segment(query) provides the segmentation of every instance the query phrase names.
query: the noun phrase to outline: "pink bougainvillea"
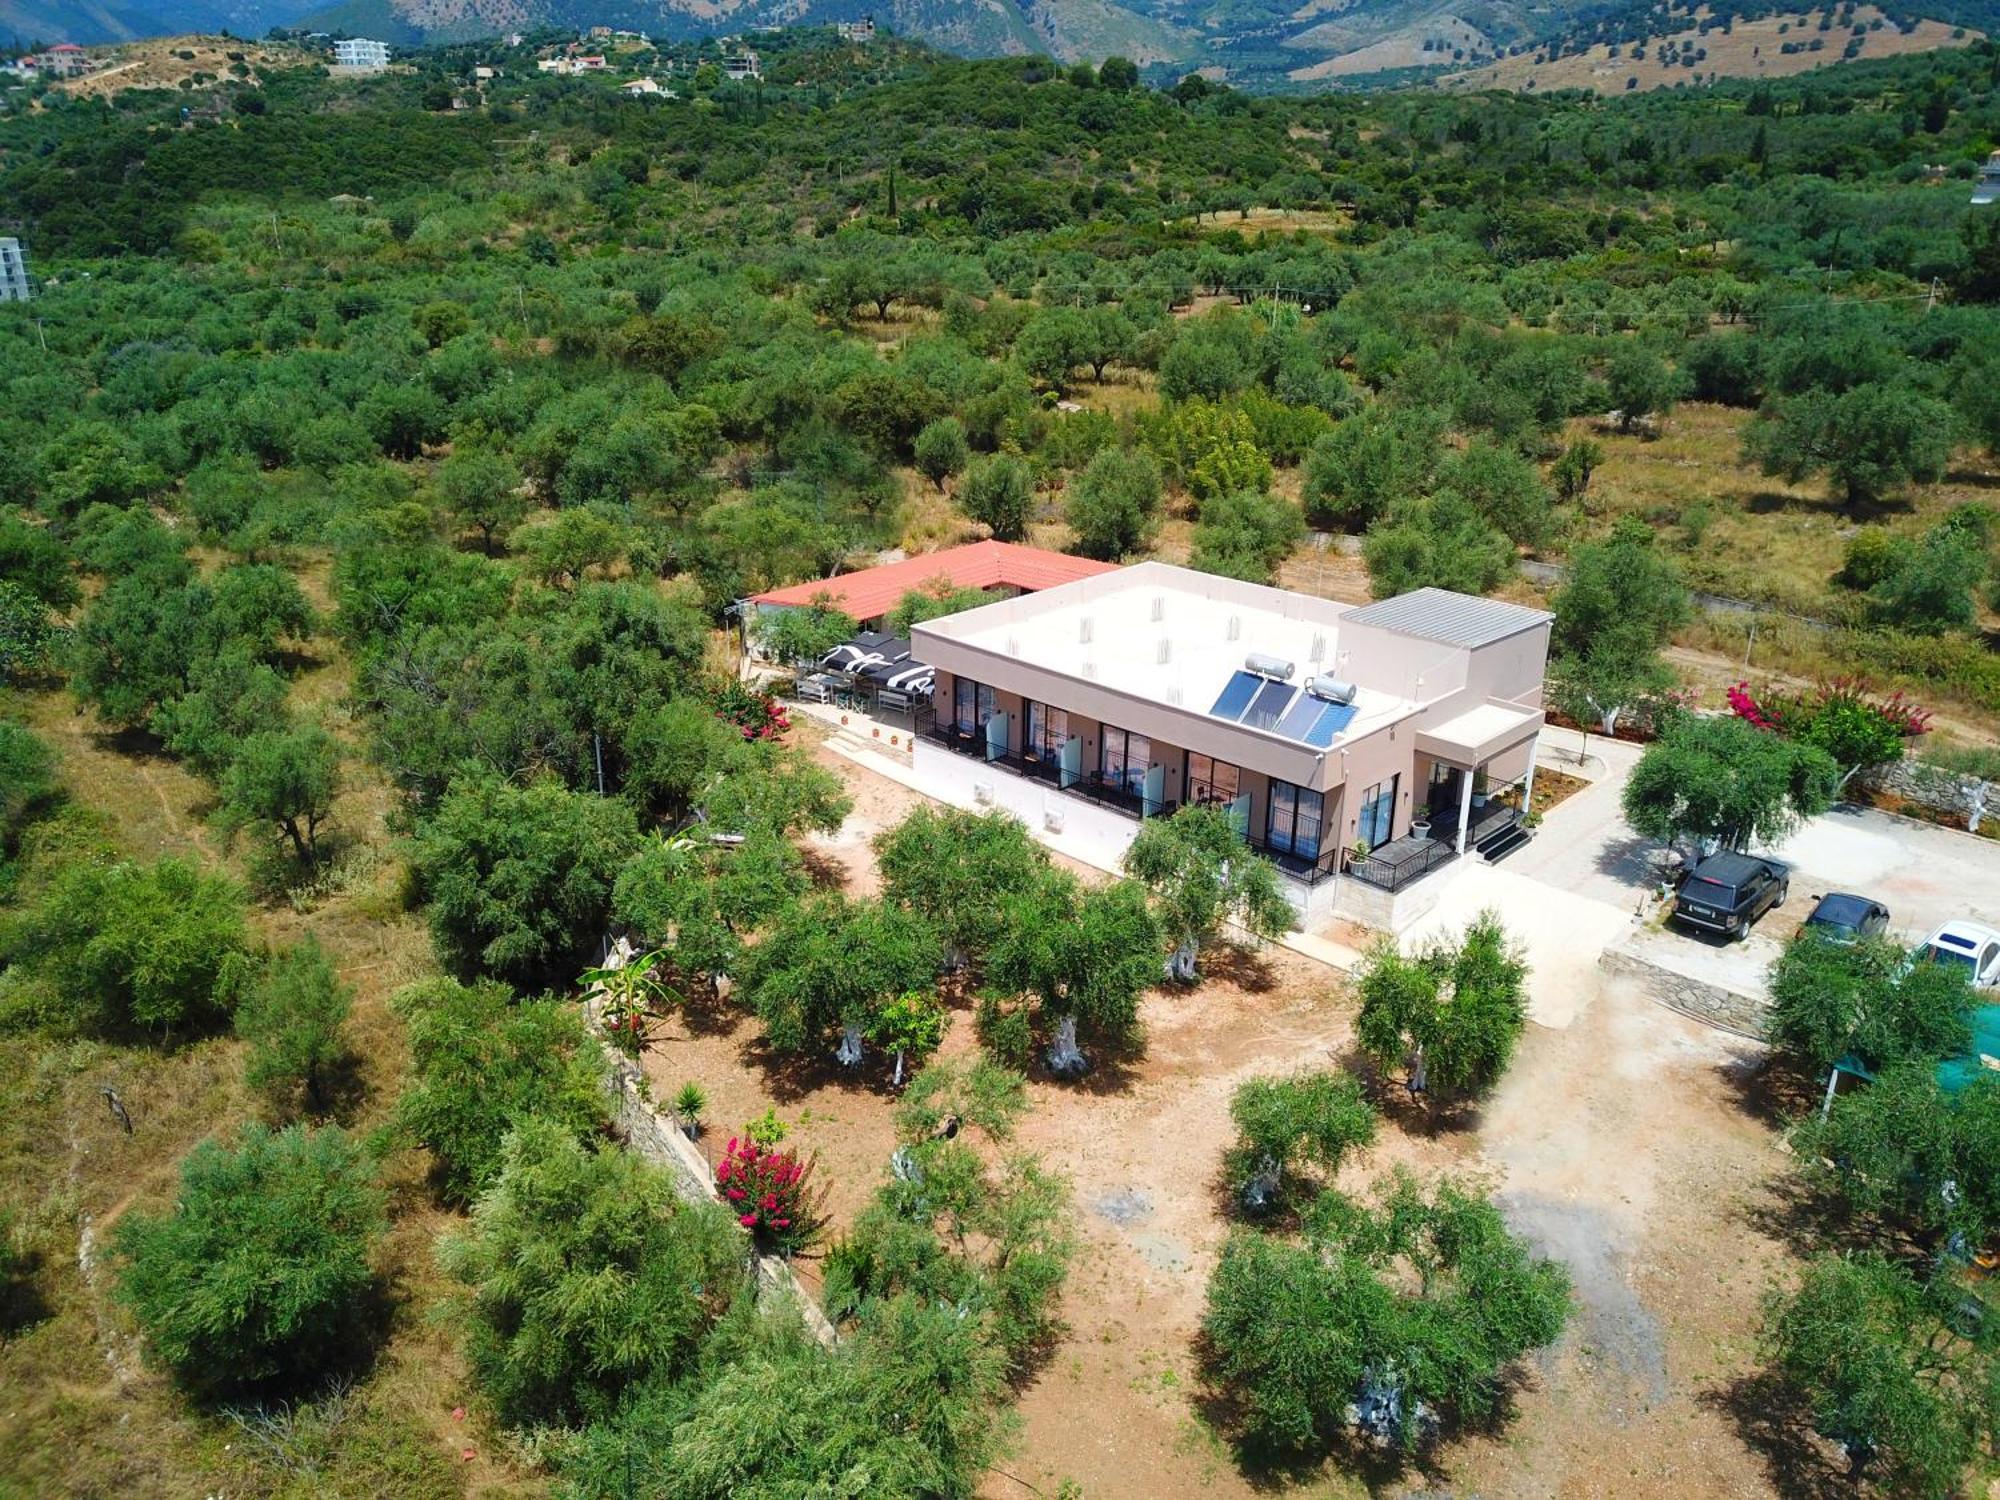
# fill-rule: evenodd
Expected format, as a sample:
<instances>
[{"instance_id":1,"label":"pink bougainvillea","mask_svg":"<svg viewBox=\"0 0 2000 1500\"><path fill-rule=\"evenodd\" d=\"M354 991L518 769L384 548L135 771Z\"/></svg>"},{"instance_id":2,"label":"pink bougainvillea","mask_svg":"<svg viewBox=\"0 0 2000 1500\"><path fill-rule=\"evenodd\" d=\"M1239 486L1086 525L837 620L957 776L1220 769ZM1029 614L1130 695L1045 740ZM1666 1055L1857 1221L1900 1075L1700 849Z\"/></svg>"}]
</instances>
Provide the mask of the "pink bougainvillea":
<instances>
[{"instance_id":1,"label":"pink bougainvillea","mask_svg":"<svg viewBox=\"0 0 2000 1500\"><path fill-rule=\"evenodd\" d=\"M789 718L784 708L773 697L759 692L741 683L731 683L720 691L716 698L715 711L719 717L737 726L747 741L767 741L777 739L789 731Z\"/></svg>"},{"instance_id":2,"label":"pink bougainvillea","mask_svg":"<svg viewBox=\"0 0 2000 1500\"><path fill-rule=\"evenodd\" d=\"M763 1146L746 1137L731 1137L716 1171L717 1186L741 1226L776 1247L796 1250L811 1241L819 1227L808 1185L813 1163L799 1158L796 1151Z\"/></svg>"},{"instance_id":3,"label":"pink bougainvillea","mask_svg":"<svg viewBox=\"0 0 2000 1500\"><path fill-rule=\"evenodd\" d=\"M1779 726L1751 694L1747 682L1739 681L1728 688L1726 697L1729 708L1738 717L1760 729L1776 730Z\"/></svg>"},{"instance_id":4,"label":"pink bougainvillea","mask_svg":"<svg viewBox=\"0 0 2000 1500\"><path fill-rule=\"evenodd\" d=\"M1910 702L1900 689L1880 699L1859 679L1839 678L1823 683L1809 693L1787 694L1772 688L1760 698L1752 694L1746 681L1731 685L1726 694L1729 710L1753 726L1795 738L1808 737L1814 722L1836 715L1873 717L1902 738L1913 738L1929 732L1932 713Z\"/></svg>"}]
</instances>

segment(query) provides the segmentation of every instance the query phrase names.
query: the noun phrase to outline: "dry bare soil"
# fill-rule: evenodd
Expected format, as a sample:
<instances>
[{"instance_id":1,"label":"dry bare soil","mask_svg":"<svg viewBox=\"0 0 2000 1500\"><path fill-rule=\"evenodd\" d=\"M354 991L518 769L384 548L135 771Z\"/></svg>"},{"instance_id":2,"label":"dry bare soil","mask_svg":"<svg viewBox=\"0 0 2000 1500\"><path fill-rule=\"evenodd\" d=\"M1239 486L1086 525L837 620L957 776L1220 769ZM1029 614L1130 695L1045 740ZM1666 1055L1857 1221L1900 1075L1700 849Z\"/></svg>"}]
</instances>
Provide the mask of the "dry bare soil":
<instances>
[{"instance_id":1,"label":"dry bare soil","mask_svg":"<svg viewBox=\"0 0 2000 1500\"><path fill-rule=\"evenodd\" d=\"M1712 1032L1619 988L1590 986L1565 1029L1531 1028L1501 1092L1476 1116L1438 1128L1385 1091L1386 1125L1376 1146L1341 1181L1356 1190L1393 1168L1468 1174L1489 1184L1517 1228L1571 1269L1577 1310L1560 1344L1525 1363L1505 1426L1448 1444L1431 1473L1355 1475L1335 1468L1284 1476L1243 1469L1216 1424L1194 1352L1207 1277L1230 1224L1219 1175L1232 1089L1252 1075L1357 1065L1352 1050L1353 1003L1338 973L1277 947L1209 955L1197 990L1155 993L1144 1005L1144 1055L1100 1069L1079 1088L1034 1081L1020 1142L1072 1179L1081 1246L1063 1303L1068 1332L1022 1396L1020 1448L983 1486L994 1498L1053 1493L1068 1478L1091 1500L1143 1500L1183 1494L1364 1493L1364 1483L1482 1495L1769 1494L1776 1460L1743 1435L1758 1297L1790 1253L1773 1235L1772 1187L1785 1173L1773 1128L1746 1099L1759 1049ZM795 1126L791 1141L816 1154L835 1233L862 1207L886 1171L894 1097L878 1058L857 1078L820 1059L801 1064L767 1055L754 1020L727 1008L676 1019L645 1061L659 1095L693 1077L709 1093L715 1130L708 1146L771 1106ZM867 841L917 803L916 793L824 750L855 792L854 816L816 849L821 878L859 892L876 883ZM969 1015L956 1014L945 1053L974 1047Z\"/></svg>"},{"instance_id":2,"label":"dry bare soil","mask_svg":"<svg viewBox=\"0 0 2000 1500\"><path fill-rule=\"evenodd\" d=\"M201 73L212 78L227 77L238 59L253 72L245 81L254 82L254 70L260 67L305 67L312 60L297 49L257 43L231 37L183 36L130 42L106 49L92 49L93 56L108 61L109 66L58 85L63 91L79 97L109 97L126 89L174 89Z\"/></svg>"}]
</instances>

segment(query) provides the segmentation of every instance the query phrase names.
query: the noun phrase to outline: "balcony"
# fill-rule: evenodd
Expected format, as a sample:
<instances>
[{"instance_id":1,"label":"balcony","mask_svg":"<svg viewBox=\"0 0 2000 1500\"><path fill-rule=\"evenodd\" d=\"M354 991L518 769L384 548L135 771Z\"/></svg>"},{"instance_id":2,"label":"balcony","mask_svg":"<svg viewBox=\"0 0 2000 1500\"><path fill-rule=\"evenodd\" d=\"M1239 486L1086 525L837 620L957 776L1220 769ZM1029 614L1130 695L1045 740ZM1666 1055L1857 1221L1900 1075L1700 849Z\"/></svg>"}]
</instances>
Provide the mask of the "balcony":
<instances>
[{"instance_id":1,"label":"balcony","mask_svg":"<svg viewBox=\"0 0 2000 1500\"><path fill-rule=\"evenodd\" d=\"M991 757L982 731L963 732L952 722L938 720L933 709L919 708L913 733L927 741L996 769L1030 780L1041 782L1060 791L1135 820L1171 814L1179 805L1172 802L1153 803L1121 782L1096 772L1083 772L1065 783L1063 769L1049 757L1029 758L1013 754Z\"/></svg>"}]
</instances>

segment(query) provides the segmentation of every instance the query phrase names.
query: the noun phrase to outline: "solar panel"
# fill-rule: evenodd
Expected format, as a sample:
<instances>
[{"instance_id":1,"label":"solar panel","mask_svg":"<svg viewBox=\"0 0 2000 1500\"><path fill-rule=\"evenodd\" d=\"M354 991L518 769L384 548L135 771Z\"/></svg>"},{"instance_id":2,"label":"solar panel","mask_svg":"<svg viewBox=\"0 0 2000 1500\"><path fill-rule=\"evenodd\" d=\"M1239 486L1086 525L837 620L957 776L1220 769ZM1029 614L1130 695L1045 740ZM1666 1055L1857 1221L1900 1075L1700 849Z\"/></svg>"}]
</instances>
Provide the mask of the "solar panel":
<instances>
[{"instance_id":1,"label":"solar panel","mask_svg":"<svg viewBox=\"0 0 2000 1500\"><path fill-rule=\"evenodd\" d=\"M1302 739L1326 706L1325 701L1308 695L1302 695L1299 699L1273 727L1273 732L1294 739Z\"/></svg>"},{"instance_id":2,"label":"solar panel","mask_svg":"<svg viewBox=\"0 0 2000 1500\"><path fill-rule=\"evenodd\" d=\"M1278 721L1298 690L1292 684L1280 682L1266 682L1259 690L1240 720L1247 726L1267 730Z\"/></svg>"},{"instance_id":3,"label":"solar panel","mask_svg":"<svg viewBox=\"0 0 2000 1500\"><path fill-rule=\"evenodd\" d=\"M1317 748L1327 748L1352 721L1358 712L1354 705L1327 704L1318 719L1303 737L1307 743Z\"/></svg>"},{"instance_id":4,"label":"solar panel","mask_svg":"<svg viewBox=\"0 0 2000 1500\"><path fill-rule=\"evenodd\" d=\"M1248 672L1237 670L1231 677L1216 700L1210 711L1212 715L1231 720L1239 719L1258 688L1266 680Z\"/></svg>"}]
</instances>

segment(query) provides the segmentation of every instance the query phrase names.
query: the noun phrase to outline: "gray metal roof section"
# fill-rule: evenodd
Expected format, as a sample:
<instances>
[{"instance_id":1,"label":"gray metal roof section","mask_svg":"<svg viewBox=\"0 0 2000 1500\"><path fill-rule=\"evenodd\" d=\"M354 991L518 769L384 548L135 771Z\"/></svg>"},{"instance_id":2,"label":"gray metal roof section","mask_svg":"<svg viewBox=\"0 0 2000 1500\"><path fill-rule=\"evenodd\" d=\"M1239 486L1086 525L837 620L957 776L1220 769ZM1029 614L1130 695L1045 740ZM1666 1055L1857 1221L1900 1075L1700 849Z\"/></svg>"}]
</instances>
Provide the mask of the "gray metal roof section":
<instances>
[{"instance_id":1,"label":"gray metal roof section","mask_svg":"<svg viewBox=\"0 0 2000 1500\"><path fill-rule=\"evenodd\" d=\"M1430 586L1353 610L1343 617L1342 623L1368 626L1460 647L1474 648L1497 641L1553 618L1548 612Z\"/></svg>"}]
</instances>

